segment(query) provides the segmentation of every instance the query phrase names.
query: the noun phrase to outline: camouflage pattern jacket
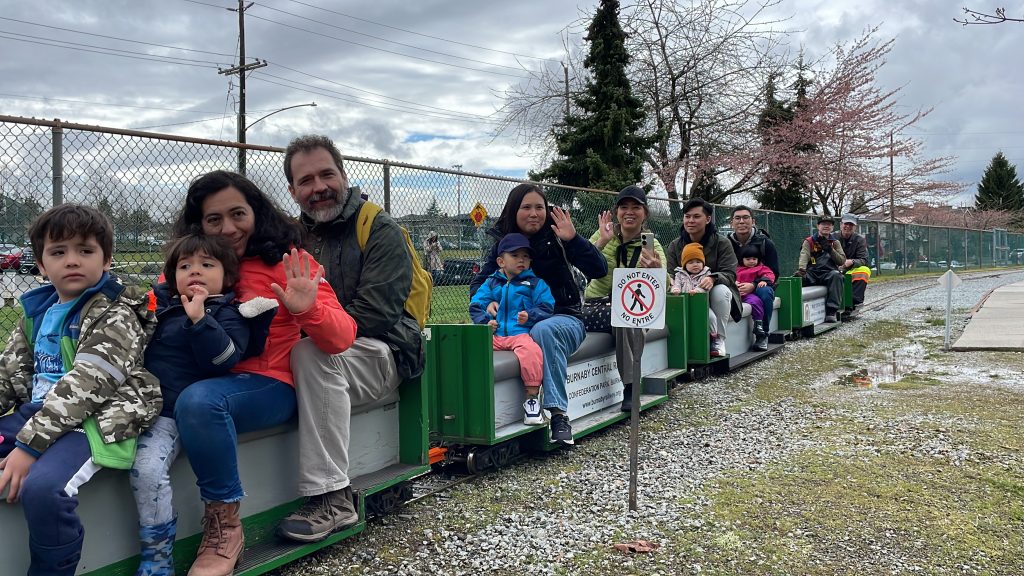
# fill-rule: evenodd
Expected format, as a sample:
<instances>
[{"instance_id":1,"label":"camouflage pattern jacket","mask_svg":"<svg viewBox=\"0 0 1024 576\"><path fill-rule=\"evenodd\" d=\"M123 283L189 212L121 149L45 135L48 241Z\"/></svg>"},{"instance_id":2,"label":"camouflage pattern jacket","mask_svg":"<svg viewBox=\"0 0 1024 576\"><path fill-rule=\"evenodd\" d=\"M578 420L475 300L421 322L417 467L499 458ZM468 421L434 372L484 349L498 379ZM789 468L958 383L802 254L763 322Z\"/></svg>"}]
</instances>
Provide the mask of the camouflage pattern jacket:
<instances>
[{"instance_id":1,"label":"camouflage pattern jacket","mask_svg":"<svg viewBox=\"0 0 1024 576\"><path fill-rule=\"evenodd\" d=\"M141 290L125 287L105 273L99 282L80 297L76 306L69 311L62 324L61 349L66 371L45 397L42 409L29 419L17 436L18 442L39 453L43 452L62 435L79 427L87 417L95 417L104 442L114 442L138 436L160 412L162 404L158 379L143 368L143 351L155 327L155 306ZM25 293L20 299L26 318L16 326L0 359L0 414L31 400L34 366L34 326L38 326L47 309L59 299L52 285L45 285Z\"/></svg>"}]
</instances>

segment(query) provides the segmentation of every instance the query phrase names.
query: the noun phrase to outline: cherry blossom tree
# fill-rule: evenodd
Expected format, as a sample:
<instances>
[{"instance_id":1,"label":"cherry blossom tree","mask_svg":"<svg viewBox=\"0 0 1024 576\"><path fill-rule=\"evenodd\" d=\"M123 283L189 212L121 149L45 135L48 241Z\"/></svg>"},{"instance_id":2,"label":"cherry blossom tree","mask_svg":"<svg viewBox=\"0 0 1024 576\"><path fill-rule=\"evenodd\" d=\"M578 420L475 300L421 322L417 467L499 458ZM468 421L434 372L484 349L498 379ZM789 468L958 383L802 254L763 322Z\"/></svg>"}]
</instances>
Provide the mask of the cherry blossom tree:
<instances>
[{"instance_id":1,"label":"cherry blossom tree","mask_svg":"<svg viewBox=\"0 0 1024 576\"><path fill-rule=\"evenodd\" d=\"M918 201L940 202L961 191L962 184L940 179L952 169L953 157L927 158L923 153L923 142L905 133L932 112L927 109L907 114L899 111L897 101L901 88L884 89L878 85L876 77L895 41L875 42L876 27L848 44L839 44L833 50L829 59L818 67L803 101L795 107L792 120L774 125L759 144L738 152L709 158L709 162L732 170L734 181L767 180L774 176L770 172L774 166L783 166L803 174L809 186L813 213L840 214L855 203L859 211L884 211Z\"/></svg>"}]
</instances>

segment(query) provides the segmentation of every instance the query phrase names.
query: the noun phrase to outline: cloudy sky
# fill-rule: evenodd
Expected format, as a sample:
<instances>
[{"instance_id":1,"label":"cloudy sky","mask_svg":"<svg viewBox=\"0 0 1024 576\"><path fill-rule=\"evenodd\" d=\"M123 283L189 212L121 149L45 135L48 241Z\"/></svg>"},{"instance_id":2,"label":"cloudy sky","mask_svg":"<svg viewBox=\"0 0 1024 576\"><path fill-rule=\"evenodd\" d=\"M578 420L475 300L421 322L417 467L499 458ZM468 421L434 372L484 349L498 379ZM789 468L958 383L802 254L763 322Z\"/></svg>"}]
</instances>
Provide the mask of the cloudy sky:
<instances>
[{"instance_id":1,"label":"cloudy sky","mask_svg":"<svg viewBox=\"0 0 1024 576\"><path fill-rule=\"evenodd\" d=\"M262 0L246 11L246 56L269 62L249 77L247 91L249 122L275 109L316 101L317 107L301 107L279 113L249 129L248 142L281 146L296 134L317 130L331 135L346 154L445 167L460 164L470 171L522 177L534 165L530 144L493 136L500 93L547 59L560 59L565 29L577 32L580 15L593 12L594 0L521 0L517 2L357 0ZM237 80L217 73L237 61L237 14L225 8L237 5L230 0L0 0L0 112L10 115L30 116L219 139L233 139ZM885 87L904 86L899 102L909 111L932 106L936 111L916 129L931 155L958 155L954 179L973 184L998 149L1024 171L1024 115L1019 104L1024 87L1020 58L1024 53L1024 24L962 27L952 21L961 14L962 0L784 0L778 9L796 31L789 44L818 54L837 42L851 40L873 25L881 25L879 38L894 37L898 40L880 79Z\"/></svg>"}]
</instances>

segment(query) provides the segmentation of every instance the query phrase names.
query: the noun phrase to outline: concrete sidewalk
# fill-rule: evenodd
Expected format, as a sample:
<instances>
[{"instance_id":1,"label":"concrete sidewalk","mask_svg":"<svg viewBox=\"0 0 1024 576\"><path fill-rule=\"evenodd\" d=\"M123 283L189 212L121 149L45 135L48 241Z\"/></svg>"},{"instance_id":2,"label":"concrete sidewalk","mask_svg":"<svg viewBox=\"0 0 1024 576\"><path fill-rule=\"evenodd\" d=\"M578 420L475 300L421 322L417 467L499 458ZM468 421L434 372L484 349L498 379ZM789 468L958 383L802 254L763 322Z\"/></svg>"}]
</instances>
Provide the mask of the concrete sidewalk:
<instances>
[{"instance_id":1,"label":"concrete sidewalk","mask_svg":"<svg viewBox=\"0 0 1024 576\"><path fill-rule=\"evenodd\" d=\"M950 349L959 351L982 350L1015 351L1024 351L1024 281L999 287L992 291L979 310L973 314L964 331Z\"/></svg>"}]
</instances>

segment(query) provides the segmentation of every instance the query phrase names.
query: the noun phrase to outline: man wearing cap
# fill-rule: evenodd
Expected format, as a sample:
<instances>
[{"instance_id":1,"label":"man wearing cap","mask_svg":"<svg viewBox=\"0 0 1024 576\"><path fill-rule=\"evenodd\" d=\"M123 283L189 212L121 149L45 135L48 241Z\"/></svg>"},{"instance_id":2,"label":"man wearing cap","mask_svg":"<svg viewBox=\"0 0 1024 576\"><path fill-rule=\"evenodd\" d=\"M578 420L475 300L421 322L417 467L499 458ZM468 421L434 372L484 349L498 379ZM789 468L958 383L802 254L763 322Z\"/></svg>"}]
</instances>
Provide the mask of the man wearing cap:
<instances>
[{"instance_id":1,"label":"man wearing cap","mask_svg":"<svg viewBox=\"0 0 1024 576\"><path fill-rule=\"evenodd\" d=\"M732 230L727 236L730 241L739 263L741 250L748 245L757 249L762 263L772 270L776 278L781 277L777 250L773 242L766 232L758 229L751 209L743 204L733 208L730 219ZM741 298L753 292L761 301L764 308L764 314L762 324L766 334L770 330L770 323L773 311L775 298L774 287L770 283L763 287L759 288L752 283L739 282L737 286ZM767 337L756 337L754 347L759 350L767 350Z\"/></svg>"},{"instance_id":2,"label":"man wearing cap","mask_svg":"<svg viewBox=\"0 0 1024 576\"><path fill-rule=\"evenodd\" d=\"M631 268L666 268L664 250L653 234L648 234L648 246L643 246L643 235L649 215L646 195L642 188L632 185L622 189L617 196L614 208L614 224L612 211L605 211L599 215L597 231L591 236L590 241L604 255L608 268L608 274L589 283L584 295L588 302L584 315L585 324L597 321L587 311L597 309L604 316L597 323L610 326L610 300L613 278L613 270L618 267ZM632 373L633 363L632 355L625 343L626 333L624 328L612 328L612 332L616 339L617 366L624 386L624 397L621 407L623 411L631 411L632 385L639 379ZM602 305L608 299L608 306ZM592 325L586 328L591 331Z\"/></svg>"},{"instance_id":3,"label":"man wearing cap","mask_svg":"<svg viewBox=\"0 0 1024 576\"><path fill-rule=\"evenodd\" d=\"M846 260L841 242L833 236L834 218L828 215L823 215L818 218L816 231L802 242L798 268L795 275L802 278L802 285L807 286L818 285L827 287L825 323L837 323L837 312L841 308L844 285L842 274L839 269Z\"/></svg>"},{"instance_id":4,"label":"man wearing cap","mask_svg":"<svg viewBox=\"0 0 1024 576\"><path fill-rule=\"evenodd\" d=\"M863 302L868 281L870 277L870 268L868 268L868 251L866 238L856 233L858 222L856 216L848 213L843 215L841 222L840 239L846 258L841 267L845 273L852 276L852 282L853 294L852 301L854 308L859 307Z\"/></svg>"},{"instance_id":5,"label":"man wearing cap","mask_svg":"<svg viewBox=\"0 0 1024 576\"><path fill-rule=\"evenodd\" d=\"M709 293L709 304L717 319L715 330L718 335L712 353L716 356L726 356L726 322L730 316L735 323L742 319L742 306L740 297L735 284L737 259L730 242L718 234L715 225L711 222L712 205L703 199L695 198L686 202L683 207L684 215L679 237L675 238L666 250L666 256L672 268L685 265L682 259L683 248L689 243L696 242L702 245L705 263L712 273L700 281L701 287Z\"/></svg>"}]
</instances>

